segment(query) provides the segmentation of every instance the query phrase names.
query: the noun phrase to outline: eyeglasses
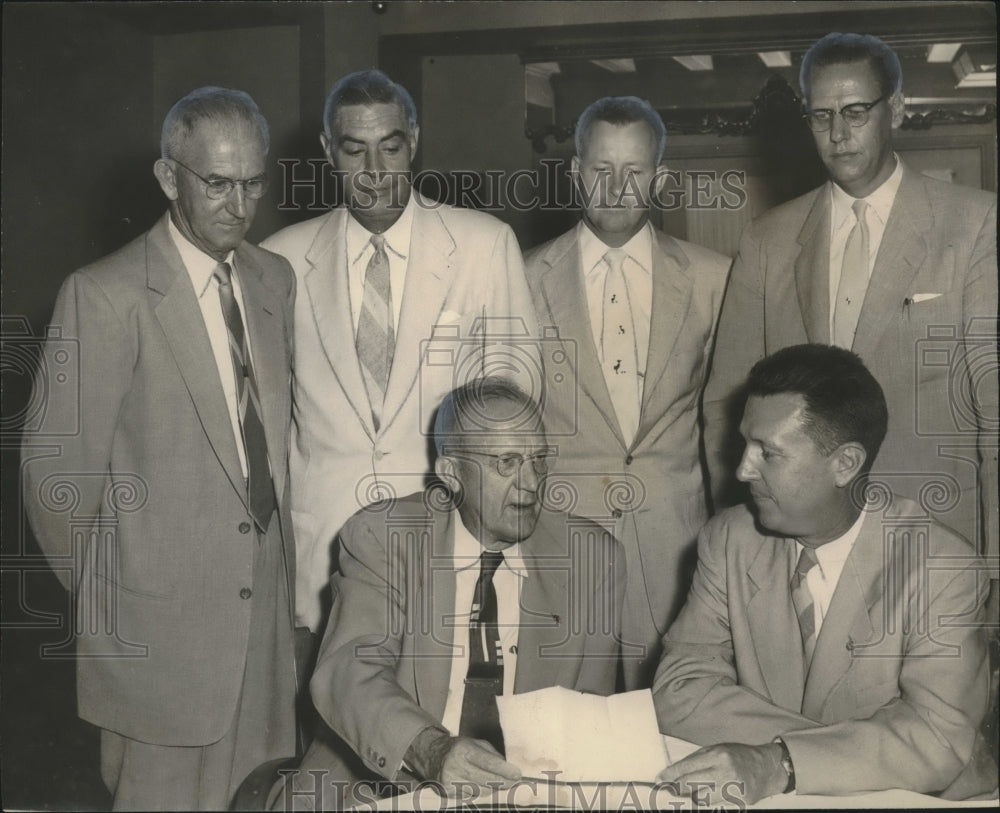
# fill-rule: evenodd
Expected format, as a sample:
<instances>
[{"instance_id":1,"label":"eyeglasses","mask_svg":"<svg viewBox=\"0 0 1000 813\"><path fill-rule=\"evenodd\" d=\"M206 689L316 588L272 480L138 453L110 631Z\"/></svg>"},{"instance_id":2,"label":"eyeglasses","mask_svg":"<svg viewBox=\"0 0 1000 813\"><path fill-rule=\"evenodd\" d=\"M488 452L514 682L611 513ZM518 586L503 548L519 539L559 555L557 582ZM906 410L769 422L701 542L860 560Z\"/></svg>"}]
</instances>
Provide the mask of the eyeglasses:
<instances>
[{"instance_id":1,"label":"eyeglasses","mask_svg":"<svg viewBox=\"0 0 1000 813\"><path fill-rule=\"evenodd\" d=\"M237 186L242 186L245 196L253 200L259 199L266 193L268 186L268 179L263 175L244 180L239 180L221 177L217 178L206 178L173 157L171 160L194 175L205 184L207 197L214 200L218 200L228 197Z\"/></svg>"},{"instance_id":2,"label":"eyeglasses","mask_svg":"<svg viewBox=\"0 0 1000 813\"><path fill-rule=\"evenodd\" d=\"M540 476L548 473L551 460L554 456L553 450L548 450L526 456L515 452L497 454L464 449L455 453L460 456L469 455L488 457L494 459L497 473L503 477L509 477L520 471L525 462L530 462L533 472Z\"/></svg>"},{"instance_id":3,"label":"eyeglasses","mask_svg":"<svg viewBox=\"0 0 1000 813\"><path fill-rule=\"evenodd\" d=\"M860 102L847 105L840 109L839 114L850 126L856 128L864 125L869 121L870 110L887 98L888 94L884 94L875 100L869 103ZM838 111L830 109L806 109L804 116L813 132L824 132L831 129L834 118Z\"/></svg>"}]
</instances>

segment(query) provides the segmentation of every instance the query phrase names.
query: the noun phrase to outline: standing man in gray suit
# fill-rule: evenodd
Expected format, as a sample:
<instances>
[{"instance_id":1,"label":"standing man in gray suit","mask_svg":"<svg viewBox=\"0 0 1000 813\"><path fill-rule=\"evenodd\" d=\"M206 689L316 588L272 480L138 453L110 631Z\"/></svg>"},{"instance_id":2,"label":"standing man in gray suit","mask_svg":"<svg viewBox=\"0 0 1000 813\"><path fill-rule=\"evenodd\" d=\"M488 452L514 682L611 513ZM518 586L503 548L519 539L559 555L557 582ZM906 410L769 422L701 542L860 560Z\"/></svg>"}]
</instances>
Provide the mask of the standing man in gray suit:
<instances>
[{"instance_id":1,"label":"standing man in gray suit","mask_svg":"<svg viewBox=\"0 0 1000 813\"><path fill-rule=\"evenodd\" d=\"M556 326L570 365L546 365L545 421L551 441L559 447L559 463L550 485L550 495L573 493L574 504L563 507L604 524L625 546L629 579L622 625L625 686L631 689L650 685L658 659L660 638L682 602L694 564L694 541L707 516L705 480L699 454L699 403L729 260L714 251L676 239L654 228L649 221L650 204L665 178L657 172L667 136L661 118L646 101L633 97L606 97L591 104L577 121L572 169L585 202L582 222L562 236L529 252L525 265L541 327Z\"/></svg>"},{"instance_id":2,"label":"standing man in gray suit","mask_svg":"<svg viewBox=\"0 0 1000 813\"><path fill-rule=\"evenodd\" d=\"M287 463L294 277L286 261L243 241L266 185L267 123L249 94L206 86L176 102L163 123L160 157L153 170L170 209L150 230L117 252L69 276L58 295L51 325L62 332L46 344L35 397L46 398L45 369L62 368L68 343L79 351L80 393L47 400L41 436L67 426L80 427L56 449L27 434L22 452L25 502L32 528L57 574L76 599L79 716L101 728L101 770L117 809L225 809L242 779L258 764L295 753L292 597L294 558Z\"/></svg>"},{"instance_id":3,"label":"standing man in gray suit","mask_svg":"<svg viewBox=\"0 0 1000 813\"><path fill-rule=\"evenodd\" d=\"M970 540L982 554L998 555L997 450L998 415L996 195L933 180L908 167L893 150L893 134L904 118L901 68L897 55L880 40L868 35L833 33L819 40L803 58L800 80L807 120L830 180L821 187L764 214L745 229L726 294L705 398L706 442L715 496L722 496L735 469L726 448L735 426L726 419L727 402L757 360L783 347L808 342L834 344L856 352L883 386L889 409L889 430L871 476L897 493L917 501L938 519Z\"/></svg>"}]
</instances>

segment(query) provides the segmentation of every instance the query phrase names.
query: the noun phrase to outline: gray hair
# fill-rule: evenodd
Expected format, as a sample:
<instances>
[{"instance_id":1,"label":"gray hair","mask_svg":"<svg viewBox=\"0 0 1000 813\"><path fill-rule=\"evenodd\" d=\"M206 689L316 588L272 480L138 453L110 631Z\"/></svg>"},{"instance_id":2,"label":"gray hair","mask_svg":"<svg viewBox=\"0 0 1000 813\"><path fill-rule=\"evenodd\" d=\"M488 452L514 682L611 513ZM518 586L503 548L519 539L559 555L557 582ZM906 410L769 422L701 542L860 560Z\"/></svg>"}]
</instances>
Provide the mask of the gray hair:
<instances>
[{"instance_id":1,"label":"gray hair","mask_svg":"<svg viewBox=\"0 0 1000 813\"><path fill-rule=\"evenodd\" d=\"M543 431L541 411L538 403L515 384L499 376L488 376L467 382L446 395L438 409L434 424L434 443L438 455L447 454L447 449L464 442L488 443L490 433L500 428L498 424L505 424L504 432L511 431L507 428L514 419L517 423L515 433L534 433ZM511 407L501 418L486 414L486 404L504 402Z\"/></svg>"},{"instance_id":2,"label":"gray hair","mask_svg":"<svg viewBox=\"0 0 1000 813\"><path fill-rule=\"evenodd\" d=\"M351 105L398 104L404 112L411 134L417 126L417 112L412 98L405 88L392 80L384 73L378 70L372 69L347 74L336 81L326 99L323 118L326 137L332 137L332 126L338 110L341 106Z\"/></svg>"},{"instance_id":3,"label":"gray hair","mask_svg":"<svg viewBox=\"0 0 1000 813\"><path fill-rule=\"evenodd\" d=\"M583 112L577 121L575 129L575 145L577 156L582 157L584 136L595 121L604 121L614 125L625 125L635 122L644 122L649 125L656 142L656 156L655 163L659 164L664 151L666 140L666 128L660 116L648 101L634 96L622 96L620 97L604 97L590 104Z\"/></svg>"},{"instance_id":4,"label":"gray hair","mask_svg":"<svg viewBox=\"0 0 1000 813\"><path fill-rule=\"evenodd\" d=\"M815 68L838 64L861 62L867 62L876 73L883 96L899 93L902 87L902 70L898 55L884 42L875 36L864 34L831 32L819 40L808 50L803 59L800 70L799 83L803 99L808 101L810 72Z\"/></svg>"},{"instance_id":5,"label":"gray hair","mask_svg":"<svg viewBox=\"0 0 1000 813\"><path fill-rule=\"evenodd\" d=\"M266 155L270 145L269 127L265 118L250 95L244 91L214 86L205 86L192 91L175 103L171 108L163 122L160 147L162 158L176 157L186 140L203 121L230 126L235 122L240 122L255 129L260 135Z\"/></svg>"}]
</instances>

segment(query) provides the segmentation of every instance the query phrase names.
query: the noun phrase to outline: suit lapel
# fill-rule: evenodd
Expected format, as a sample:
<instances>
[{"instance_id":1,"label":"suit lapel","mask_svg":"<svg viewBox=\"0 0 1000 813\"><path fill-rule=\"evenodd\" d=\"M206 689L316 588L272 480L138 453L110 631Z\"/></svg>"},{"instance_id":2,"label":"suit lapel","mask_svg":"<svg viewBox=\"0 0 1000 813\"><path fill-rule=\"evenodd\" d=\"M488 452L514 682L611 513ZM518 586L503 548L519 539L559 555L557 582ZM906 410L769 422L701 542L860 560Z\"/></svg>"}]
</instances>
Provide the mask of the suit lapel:
<instances>
[{"instance_id":1,"label":"suit lapel","mask_svg":"<svg viewBox=\"0 0 1000 813\"><path fill-rule=\"evenodd\" d=\"M281 495L284 489L285 467L278 464L284 453L287 422L283 417L290 414L289 400L290 394L289 370L284 354L285 341L280 316L282 304L263 281L263 271L251 258L246 250L241 247L236 250L236 265L242 290L254 372L257 381L267 446L271 455L271 468L276 494Z\"/></svg>"},{"instance_id":2,"label":"suit lapel","mask_svg":"<svg viewBox=\"0 0 1000 813\"><path fill-rule=\"evenodd\" d=\"M567 354L575 368L578 388L592 401L623 448L625 443L601 367L593 337L593 329L580 267L581 263L576 229L572 229L554 242L541 260L546 265L542 272L541 284L551 326L558 326L560 339L575 346L576 352Z\"/></svg>"},{"instance_id":3,"label":"suit lapel","mask_svg":"<svg viewBox=\"0 0 1000 813\"><path fill-rule=\"evenodd\" d=\"M190 395L208 440L235 490L245 502L246 492L233 428L208 334L196 295L180 256L170 236L167 225L169 215L165 215L148 234L146 242L147 287L161 298L153 307Z\"/></svg>"},{"instance_id":4,"label":"suit lapel","mask_svg":"<svg viewBox=\"0 0 1000 813\"><path fill-rule=\"evenodd\" d=\"M420 593L419 618L413 621L419 626L414 639L414 654L412 666L419 705L439 720L443 718L448 695L452 659L456 643L455 610L456 577L453 565L454 531L452 512L429 509L431 514L430 539L418 540L420 552L419 564L422 569L420 574L409 574L423 584ZM428 628L434 631L429 635L425 632Z\"/></svg>"},{"instance_id":5,"label":"suit lapel","mask_svg":"<svg viewBox=\"0 0 1000 813\"><path fill-rule=\"evenodd\" d=\"M906 297L927 253L926 236L932 229L932 213L920 178L904 168L904 173L889 216L859 317L857 331L852 349L867 359L875 352L879 339L891 321L887 316L901 311ZM938 290L945 291L950 289L952 280L945 280Z\"/></svg>"},{"instance_id":6,"label":"suit lapel","mask_svg":"<svg viewBox=\"0 0 1000 813\"><path fill-rule=\"evenodd\" d=\"M747 604L747 613L751 635L764 681L775 705L784 708L797 710L801 706L804 688L804 668L800 629L790 594L789 581L794 566L795 546L793 540L764 537L759 540L759 548L747 572L751 587L751 595Z\"/></svg>"},{"instance_id":7,"label":"suit lapel","mask_svg":"<svg viewBox=\"0 0 1000 813\"><path fill-rule=\"evenodd\" d=\"M651 317L645 379L644 378L640 420L633 446L637 446L652 425L663 414L661 410L650 409L651 399L667 368L675 344L688 310L692 289L692 283L687 271L690 262L679 243L668 235L654 229Z\"/></svg>"},{"instance_id":8,"label":"suit lapel","mask_svg":"<svg viewBox=\"0 0 1000 813\"><path fill-rule=\"evenodd\" d=\"M382 421L384 427L391 423L413 390L423 354L423 344L431 338L429 331L437 323L455 272L455 242L436 209L425 203L414 192L415 200L407 268L394 355L385 398Z\"/></svg>"},{"instance_id":9,"label":"suit lapel","mask_svg":"<svg viewBox=\"0 0 1000 813\"><path fill-rule=\"evenodd\" d=\"M869 641L875 632L868 612L879 591L873 589L883 573L880 512L872 512L866 516L858 537L846 561L817 640L803 698L802 713L814 720L821 720L823 704L831 691L851 665L854 656L853 645Z\"/></svg>"},{"instance_id":10,"label":"suit lapel","mask_svg":"<svg viewBox=\"0 0 1000 813\"><path fill-rule=\"evenodd\" d=\"M798 236L798 241L802 248L794 263L797 297L808 340L817 343L830 343L829 283L830 229L829 223L830 197L829 188L825 184L817 192L811 209Z\"/></svg>"},{"instance_id":11,"label":"suit lapel","mask_svg":"<svg viewBox=\"0 0 1000 813\"><path fill-rule=\"evenodd\" d=\"M369 401L355 350L355 339L349 289L346 244L347 208L341 207L330 212L305 256L309 266L303 278L305 293L309 300L318 335L329 364L365 431L371 438L375 435Z\"/></svg>"}]
</instances>

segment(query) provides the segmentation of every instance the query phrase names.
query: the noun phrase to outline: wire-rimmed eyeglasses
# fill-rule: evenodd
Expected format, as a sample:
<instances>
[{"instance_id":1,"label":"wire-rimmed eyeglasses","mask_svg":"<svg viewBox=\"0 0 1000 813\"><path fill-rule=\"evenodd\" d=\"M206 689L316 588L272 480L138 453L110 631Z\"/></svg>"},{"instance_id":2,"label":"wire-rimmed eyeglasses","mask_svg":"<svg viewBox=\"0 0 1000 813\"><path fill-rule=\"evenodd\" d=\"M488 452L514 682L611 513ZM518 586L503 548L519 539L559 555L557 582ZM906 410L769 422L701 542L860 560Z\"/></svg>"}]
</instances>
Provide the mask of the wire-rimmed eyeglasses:
<instances>
[{"instance_id":1,"label":"wire-rimmed eyeglasses","mask_svg":"<svg viewBox=\"0 0 1000 813\"><path fill-rule=\"evenodd\" d=\"M455 452L456 456L472 455L493 458L497 473L503 477L509 477L520 471L525 462L530 462L532 469L536 475L542 476L548 473L551 461L555 456L554 451L550 449L527 455L514 452L500 454L464 449Z\"/></svg>"},{"instance_id":2,"label":"wire-rimmed eyeglasses","mask_svg":"<svg viewBox=\"0 0 1000 813\"><path fill-rule=\"evenodd\" d=\"M171 160L195 176L204 184L207 197L214 200L218 200L228 197L237 186L242 186L246 198L254 200L259 199L266 193L268 186L267 176L261 175L243 180L222 177L206 178L175 158L171 158Z\"/></svg>"}]
</instances>

